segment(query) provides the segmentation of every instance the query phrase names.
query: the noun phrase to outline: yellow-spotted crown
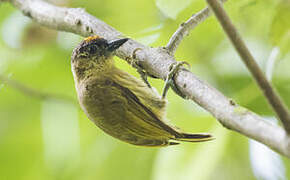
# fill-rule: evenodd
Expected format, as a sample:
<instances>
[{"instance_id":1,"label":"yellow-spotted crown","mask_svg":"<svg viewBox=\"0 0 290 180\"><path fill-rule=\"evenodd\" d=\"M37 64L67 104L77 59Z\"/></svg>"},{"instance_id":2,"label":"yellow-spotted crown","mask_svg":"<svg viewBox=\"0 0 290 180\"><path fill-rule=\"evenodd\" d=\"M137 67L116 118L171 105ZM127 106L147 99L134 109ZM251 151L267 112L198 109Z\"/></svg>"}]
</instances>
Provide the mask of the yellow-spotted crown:
<instances>
[{"instance_id":1,"label":"yellow-spotted crown","mask_svg":"<svg viewBox=\"0 0 290 180\"><path fill-rule=\"evenodd\" d=\"M89 42L93 40L100 39L101 37L97 35L93 35L95 36L90 36L85 38L84 40L85 42Z\"/></svg>"}]
</instances>

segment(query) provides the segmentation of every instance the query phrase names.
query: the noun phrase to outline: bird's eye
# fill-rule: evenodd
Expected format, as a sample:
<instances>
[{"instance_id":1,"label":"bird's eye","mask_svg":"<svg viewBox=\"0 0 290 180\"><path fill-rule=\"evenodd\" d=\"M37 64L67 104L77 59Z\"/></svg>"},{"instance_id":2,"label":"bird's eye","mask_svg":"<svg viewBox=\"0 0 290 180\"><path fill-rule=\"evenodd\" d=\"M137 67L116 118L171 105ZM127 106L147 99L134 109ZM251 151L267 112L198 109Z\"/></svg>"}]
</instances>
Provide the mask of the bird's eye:
<instances>
[{"instance_id":1,"label":"bird's eye","mask_svg":"<svg viewBox=\"0 0 290 180\"><path fill-rule=\"evenodd\" d=\"M95 54L97 50L97 48L94 44L92 47L91 45L88 49L89 54Z\"/></svg>"}]
</instances>

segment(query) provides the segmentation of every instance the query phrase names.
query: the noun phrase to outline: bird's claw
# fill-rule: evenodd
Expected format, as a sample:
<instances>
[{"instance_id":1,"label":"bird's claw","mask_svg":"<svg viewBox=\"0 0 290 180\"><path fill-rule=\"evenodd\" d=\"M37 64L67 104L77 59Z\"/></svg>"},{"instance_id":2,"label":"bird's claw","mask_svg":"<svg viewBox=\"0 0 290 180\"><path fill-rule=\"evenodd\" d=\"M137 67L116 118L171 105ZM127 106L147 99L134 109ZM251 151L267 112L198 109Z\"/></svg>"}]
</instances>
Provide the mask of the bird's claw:
<instances>
[{"instance_id":1,"label":"bird's claw","mask_svg":"<svg viewBox=\"0 0 290 180\"><path fill-rule=\"evenodd\" d=\"M147 79L149 74L145 71L144 70L137 60L136 59L136 53L138 50L142 50L142 48L136 48L132 53L132 57L131 66L137 69L137 71L140 75L144 83L150 88L151 88L151 86Z\"/></svg>"},{"instance_id":2,"label":"bird's claw","mask_svg":"<svg viewBox=\"0 0 290 180\"><path fill-rule=\"evenodd\" d=\"M180 66L187 65L189 69L190 68L190 64L184 61L179 61L181 62L176 62L172 63L169 67L169 72L166 78L165 83L162 94L162 99L164 99L166 97L169 87L171 87L175 93L182 97L182 98L187 99L187 96L182 93L178 88L175 82L175 76L180 68L182 67Z\"/></svg>"}]
</instances>

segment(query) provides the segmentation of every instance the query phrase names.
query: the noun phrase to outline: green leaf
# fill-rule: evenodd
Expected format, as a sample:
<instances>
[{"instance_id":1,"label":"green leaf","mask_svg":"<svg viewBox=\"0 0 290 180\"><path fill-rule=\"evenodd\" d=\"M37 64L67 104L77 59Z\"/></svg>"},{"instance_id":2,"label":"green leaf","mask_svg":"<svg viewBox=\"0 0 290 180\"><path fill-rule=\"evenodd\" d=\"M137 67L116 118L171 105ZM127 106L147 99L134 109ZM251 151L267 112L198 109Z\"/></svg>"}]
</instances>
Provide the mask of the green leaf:
<instances>
[{"instance_id":1,"label":"green leaf","mask_svg":"<svg viewBox=\"0 0 290 180\"><path fill-rule=\"evenodd\" d=\"M192 0L156 0L156 4L157 6L163 14L167 17L172 19L176 19L177 15L183 10L191 4Z\"/></svg>"}]
</instances>

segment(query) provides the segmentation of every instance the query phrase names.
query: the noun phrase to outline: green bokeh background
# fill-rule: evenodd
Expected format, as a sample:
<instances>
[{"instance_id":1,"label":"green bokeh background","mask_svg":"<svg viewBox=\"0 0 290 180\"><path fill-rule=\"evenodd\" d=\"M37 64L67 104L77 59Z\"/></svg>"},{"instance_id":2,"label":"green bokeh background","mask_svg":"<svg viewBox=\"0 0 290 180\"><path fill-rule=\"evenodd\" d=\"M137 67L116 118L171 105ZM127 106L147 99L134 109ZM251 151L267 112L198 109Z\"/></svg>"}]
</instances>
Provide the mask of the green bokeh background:
<instances>
[{"instance_id":1,"label":"green bokeh background","mask_svg":"<svg viewBox=\"0 0 290 180\"><path fill-rule=\"evenodd\" d=\"M59 32L42 27L25 17L9 3L0 3L0 73L7 77L39 92L59 95L69 100L48 98L44 99L26 93L0 80L0 179L35 180L39 179L82 180L122 180L219 179L255 179L254 173L256 170L251 167L251 162L258 159L250 158L249 139L237 133L224 128L208 113L191 101L185 101L170 91L168 97L167 117L176 125L189 132L210 132L217 138L211 142L191 144L185 143L175 147L157 148L136 147L112 138L104 133L88 120L77 103L72 74L70 68L70 57L73 47L83 38L69 33ZM237 102L262 116L273 118L274 114L242 63L214 17L211 17L196 28L182 42L176 54L176 59L188 61L192 66L191 71ZM154 47L166 45L170 37L182 22L206 6L205 2L200 0L155 0L148 1L118 0L67 0L54 2L61 6L84 8L90 13L137 41ZM229 0L224 6L263 70L267 68L267 60L273 47L278 47L280 52L274 67L272 81L285 102L290 108L290 57L289 52L290 42L290 5L289 1L263 0ZM123 60L116 58L116 64L125 71L137 76L136 70L132 68ZM280 156L285 170L285 179L290 176L289 160ZM151 84L160 92L163 85L162 80L150 79ZM273 167L278 166L273 160ZM283 174L281 167L279 172Z\"/></svg>"}]
</instances>

